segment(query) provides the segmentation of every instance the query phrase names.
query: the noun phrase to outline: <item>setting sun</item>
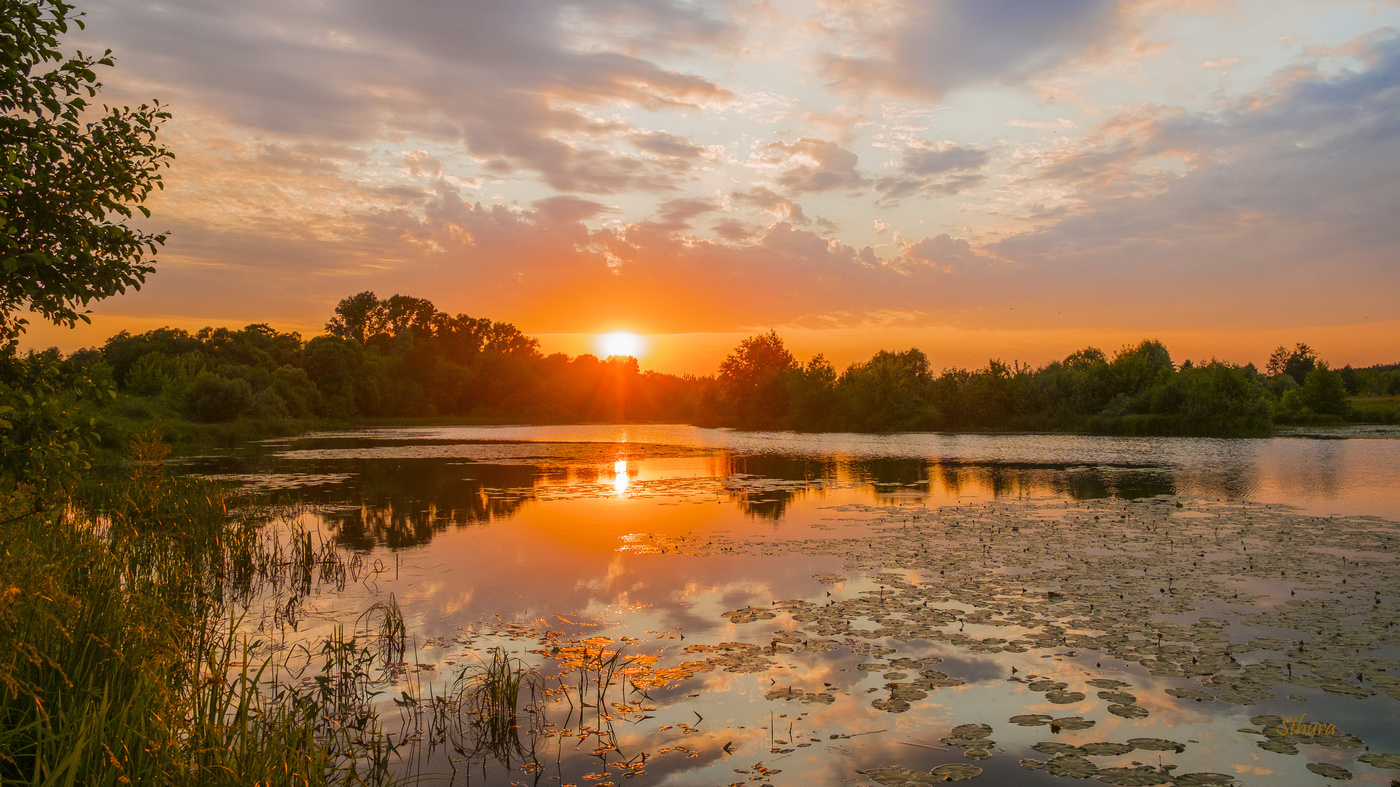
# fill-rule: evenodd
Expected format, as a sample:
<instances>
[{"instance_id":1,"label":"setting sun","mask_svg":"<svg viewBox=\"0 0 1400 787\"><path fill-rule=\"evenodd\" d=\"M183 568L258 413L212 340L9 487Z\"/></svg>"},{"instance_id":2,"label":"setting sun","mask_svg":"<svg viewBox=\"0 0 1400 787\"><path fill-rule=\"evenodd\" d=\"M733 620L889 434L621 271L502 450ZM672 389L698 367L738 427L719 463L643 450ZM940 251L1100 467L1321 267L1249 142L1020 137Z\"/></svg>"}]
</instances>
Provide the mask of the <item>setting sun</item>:
<instances>
[{"instance_id":1,"label":"setting sun","mask_svg":"<svg viewBox=\"0 0 1400 787\"><path fill-rule=\"evenodd\" d=\"M596 341L599 356L603 358L614 356L630 356L636 358L640 358L644 345L642 338L635 334L623 331L616 331L598 336Z\"/></svg>"}]
</instances>

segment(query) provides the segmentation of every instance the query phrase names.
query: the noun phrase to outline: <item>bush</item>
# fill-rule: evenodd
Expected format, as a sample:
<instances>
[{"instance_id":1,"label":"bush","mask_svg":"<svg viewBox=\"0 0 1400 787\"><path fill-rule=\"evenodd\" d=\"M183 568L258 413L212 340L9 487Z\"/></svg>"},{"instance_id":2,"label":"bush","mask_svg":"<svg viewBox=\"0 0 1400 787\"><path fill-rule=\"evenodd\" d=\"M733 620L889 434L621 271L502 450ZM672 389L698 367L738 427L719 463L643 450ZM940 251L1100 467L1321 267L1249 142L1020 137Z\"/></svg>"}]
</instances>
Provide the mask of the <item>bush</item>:
<instances>
[{"instance_id":1,"label":"bush","mask_svg":"<svg viewBox=\"0 0 1400 787\"><path fill-rule=\"evenodd\" d=\"M191 384L185 395L182 409L188 418L205 423L227 422L242 416L250 410L254 401L252 389L246 380L230 380L208 372L201 372Z\"/></svg>"}]
</instances>

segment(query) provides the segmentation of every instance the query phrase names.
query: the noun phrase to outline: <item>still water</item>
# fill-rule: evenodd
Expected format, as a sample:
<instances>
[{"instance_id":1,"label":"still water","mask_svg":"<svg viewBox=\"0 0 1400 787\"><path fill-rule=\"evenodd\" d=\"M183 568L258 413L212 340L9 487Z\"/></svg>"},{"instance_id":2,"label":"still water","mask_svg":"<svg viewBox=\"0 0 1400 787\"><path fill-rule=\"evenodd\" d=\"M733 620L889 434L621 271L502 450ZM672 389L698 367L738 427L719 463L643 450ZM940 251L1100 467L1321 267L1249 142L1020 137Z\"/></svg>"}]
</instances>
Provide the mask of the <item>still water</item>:
<instances>
[{"instance_id":1,"label":"still water","mask_svg":"<svg viewBox=\"0 0 1400 787\"><path fill-rule=\"evenodd\" d=\"M282 642L312 640L392 595L411 633L411 668L385 678L386 696L433 694L499 647L537 670L551 690L525 728L521 749L435 739L420 717L385 707L385 724L412 742L395 768L426 783L501 784L919 784L971 777L980 783L1057 784L1084 777L1117 784L1323 783L1334 777L1388 785L1400 772L1400 735L1391 721L1400 716L1400 584L1394 563L1400 532L1400 439L1385 433L1237 440L1019 435L753 433L678 426L549 426L382 429L318 433L193 460L192 469L296 505L294 516L376 570L340 590L325 588L280 621Z\"/></svg>"}]
</instances>

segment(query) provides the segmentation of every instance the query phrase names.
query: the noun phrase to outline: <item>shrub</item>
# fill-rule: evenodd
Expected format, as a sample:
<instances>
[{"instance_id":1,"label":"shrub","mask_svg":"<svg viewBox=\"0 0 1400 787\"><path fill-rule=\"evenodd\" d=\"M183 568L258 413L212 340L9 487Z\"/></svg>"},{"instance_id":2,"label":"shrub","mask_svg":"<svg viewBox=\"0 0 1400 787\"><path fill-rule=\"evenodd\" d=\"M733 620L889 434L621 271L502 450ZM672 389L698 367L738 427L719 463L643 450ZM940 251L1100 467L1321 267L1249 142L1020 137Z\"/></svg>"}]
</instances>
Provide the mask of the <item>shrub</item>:
<instances>
[{"instance_id":1,"label":"shrub","mask_svg":"<svg viewBox=\"0 0 1400 787\"><path fill-rule=\"evenodd\" d=\"M253 392L247 381L226 379L208 372L201 372L194 380L186 392L183 403L184 414L193 420L210 423L231 421L248 412L253 404Z\"/></svg>"}]
</instances>

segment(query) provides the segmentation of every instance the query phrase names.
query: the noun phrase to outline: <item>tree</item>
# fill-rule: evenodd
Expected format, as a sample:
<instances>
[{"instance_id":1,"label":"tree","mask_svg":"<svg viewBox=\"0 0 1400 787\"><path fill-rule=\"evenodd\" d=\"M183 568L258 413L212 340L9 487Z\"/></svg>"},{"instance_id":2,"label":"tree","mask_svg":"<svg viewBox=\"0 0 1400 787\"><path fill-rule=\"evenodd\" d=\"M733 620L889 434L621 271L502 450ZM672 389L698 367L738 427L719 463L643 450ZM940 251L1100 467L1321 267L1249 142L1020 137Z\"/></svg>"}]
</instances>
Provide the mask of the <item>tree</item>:
<instances>
[{"instance_id":1,"label":"tree","mask_svg":"<svg viewBox=\"0 0 1400 787\"><path fill-rule=\"evenodd\" d=\"M742 426L772 427L788 408L787 392L780 379L783 373L798 369L798 362L774 330L764 334L747 338L720 364L719 383L726 398L734 409Z\"/></svg>"},{"instance_id":2,"label":"tree","mask_svg":"<svg viewBox=\"0 0 1400 787\"><path fill-rule=\"evenodd\" d=\"M865 430L904 430L926 428L930 425L925 400L932 381L927 356L917 348L904 352L880 351L867 362L850 365L840 379L840 387L845 396L849 414L856 427Z\"/></svg>"},{"instance_id":3,"label":"tree","mask_svg":"<svg viewBox=\"0 0 1400 787\"><path fill-rule=\"evenodd\" d=\"M1298 393L1300 401L1315 413L1341 416L1347 412L1347 394L1342 377L1339 373L1332 371L1324 361L1308 372Z\"/></svg>"},{"instance_id":4,"label":"tree","mask_svg":"<svg viewBox=\"0 0 1400 787\"><path fill-rule=\"evenodd\" d=\"M87 105L102 87L93 68L112 65L110 50L97 59L78 53L70 57L59 50L59 37L82 21L63 0L0 0L4 10L0 22L0 494L14 485L50 484L85 465L84 445L96 435L76 421L70 409L74 396L99 394L86 379L67 379L54 368L58 361L45 354L20 355L16 344L28 321L18 314L25 309L63 326L89 320L81 309L96 300L139 287L153 268L150 260L166 237L126 226L135 209L149 217L142 203L160 183L160 172L174 156L155 142L158 128L169 116L158 104L96 110Z\"/></svg>"},{"instance_id":5,"label":"tree","mask_svg":"<svg viewBox=\"0 0 1400 787\"><path fill-rule=\"evenodd\" d=\"M1271 356L1266 368L1267 373L1272 377L1282 374L1288 375L1295 382L1301 385L1309 373L1317 366L1319 359L1315 351L1306 344L1298 342L1291 351L1284 346L1278 347Z\"/></svg>"},{"instance_id":6,"label":"tree","mask_svg":"<svg viewBox=\"0 0 1400 787\"><path fill-rule=\"evenodd\" d=\"M78 53L70 57L58 50L59 36L82 21L63 0L4 0L4 19L0 29L0 209L0 337L14 342L27 322L15 314L25 307L56 323L70 325L89 319L79 309L93 301L140 287L153 268L149 260L167 237L126 226L135 209L148 217L150 212L141 204L154 189L161 187L160 172L174 156L155 142L160 124L170 116L159 104L92 110L87 103L101 88L94 67L113 65L109 50L99 59Z\"/></svg>"}]
</instances>

